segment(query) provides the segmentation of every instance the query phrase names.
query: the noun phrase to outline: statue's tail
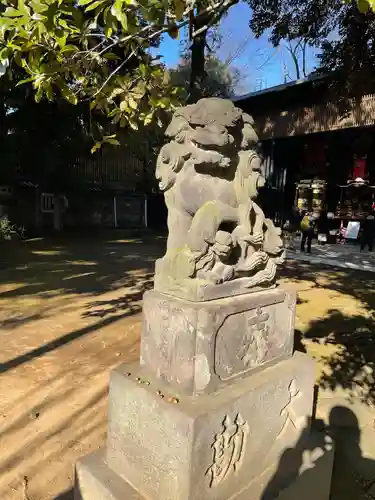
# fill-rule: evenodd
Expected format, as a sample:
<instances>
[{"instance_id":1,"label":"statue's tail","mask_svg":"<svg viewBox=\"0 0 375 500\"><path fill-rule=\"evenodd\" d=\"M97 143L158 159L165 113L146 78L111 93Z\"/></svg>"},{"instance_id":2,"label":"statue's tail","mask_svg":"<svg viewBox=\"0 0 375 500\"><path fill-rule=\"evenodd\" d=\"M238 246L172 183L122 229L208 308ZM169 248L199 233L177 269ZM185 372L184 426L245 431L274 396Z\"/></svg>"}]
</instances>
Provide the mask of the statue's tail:
<instances>
[{"instance_id":1,"label":"statue's tail","mask_svg":"<svg viewBox=\"0 0 375 500\"><path fill-rule=\"evenodd\" d=\"M250 255L250 256L246 261L241 263L240 265L236 266L236 271L239 272L250 272L255 270L260 267L266 266L269 259L268 255L264 252L260 251L261 252L256 252Z\"/></svg>"},{"instance_id":2,"label":"statue's tail","mask_svg":"<svg viewBox=\"0 0 375 500\"><path fill-rule=\"evenodd\" d=\"M265 268L257 273L252 277L250 278L245 286L247 288L252 288L256 286L263 286L272 284L275 280L277 268L273 260L273 259L269 258Z\"/></svg>"}]
</instances>

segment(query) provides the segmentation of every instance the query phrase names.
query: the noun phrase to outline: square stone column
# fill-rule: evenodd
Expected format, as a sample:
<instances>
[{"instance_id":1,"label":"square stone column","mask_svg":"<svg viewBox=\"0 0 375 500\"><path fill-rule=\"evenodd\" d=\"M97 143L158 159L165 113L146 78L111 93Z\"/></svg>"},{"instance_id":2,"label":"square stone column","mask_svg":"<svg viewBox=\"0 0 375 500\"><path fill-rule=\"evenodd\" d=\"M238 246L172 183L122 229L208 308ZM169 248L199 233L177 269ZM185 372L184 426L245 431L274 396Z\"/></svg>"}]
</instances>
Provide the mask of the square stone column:
<instances>
[{"instance_id":1,"label":"square stone column","mask_svg":"<svg viewBox=\"0 0 375 500\"><path fill-rule=\"evenodd\" d=\"M112 372L110 381L108 437L105 449L81 460L76 467L76 500L276 500L329 500L334 445L323 433L312 435L311 428L315 374L314 362L307 354L293 353L296 296L277 285L277 269L285 257L282 235L258 204L259 189L264 185L254 120L228 100L206 98L176 110L166 133L169 142L161 148L156 164L156 175L168 209L168 236L166 254L156 262L154 290L144 294L141 360L134 365L122 365Z\"/></svg>"},{"instance_id":2,"label":"square stone column","mask_svg":"<svg viewBox=\"0 0 375 500\"><path fill-rule=\"evenodd\" d=\"M319 489L319 500L328 500L333 456L332 443L320 436L312 436L310 428L312 416L315 369L314 361L305 354L293 353L295 295L281 288L202 303L190 302L153 291L146 293L144 299L144 317L140 364L122 365L112 372L110 383L108 436L106 449L77 463L76 498L84 500L230 500L271 500L281 493L288 499L288 488L295 491L306 472L300 476L300 471L307 467Z\"/></svg>"},{"instance_id":3,"label":"square stone column","mask_svg":"<svg viewBox=\"0 0 375 500\"><path fill-rule=\"evenodd\" d=\"M156 291L146 292L144 296L144 315L140 364L147 369L152 376L187 394L195 395L212 392L252 373L258 369L291 356L293 351L295 307L295 295L281 288L277 288L266 291L219 299L206 302L194 302L172 297Z\"/></svg>"}]
</instances>

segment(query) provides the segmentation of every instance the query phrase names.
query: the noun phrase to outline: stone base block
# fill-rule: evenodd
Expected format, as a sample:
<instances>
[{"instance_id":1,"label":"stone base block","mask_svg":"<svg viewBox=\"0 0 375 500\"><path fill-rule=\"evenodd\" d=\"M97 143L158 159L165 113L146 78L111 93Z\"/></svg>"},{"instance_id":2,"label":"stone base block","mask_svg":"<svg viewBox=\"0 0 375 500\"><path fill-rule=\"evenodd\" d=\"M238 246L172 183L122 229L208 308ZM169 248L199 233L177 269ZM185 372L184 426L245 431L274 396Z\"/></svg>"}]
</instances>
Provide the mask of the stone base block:
<instances>
[{"instance_id":1,"label":"stone base block","mask_svg":"<svg viewBox=\"0 0 375 500\"><path fill-rule=\"evenodd\" d=\"M150 373L154 377L188 394L195 395L212 392L263 367L292 356L294 340L295 295L280 287L247 295L199 303L178 299L153 290L145 293L143 311L144 317L141 347L141 363Z\"/></svg>"},{"instance_id":2,"label":"stone base block","mask_svg":"<svg viewBox=\"0 0 375 500\"><path fill-rule=\"evenodd\" d=\"M145 500L143 496L136 491L132 486L113 471L108 466L105 459L105 452L100 450L85 457L77 462L75 470L75 477L74 500Z\"/></svg>"},{"instance_id":3,"label":"stone base block","mask_svg":"<svg viewBox=\"0 0 375 500\"><path fill-rule=\"evenodd\" d=\"M194 397L172 392L171 388L150 377L146 371L136 366L123 365L112 372L109 401L109 423L106 459L109 467L147 498L153 500L224 500L237 497L238 492L248 490L252 482L276 462L287 448L303 447L309 433L315 376L314 363L307 355L296 353L293 357L266 368L213 394Z\"/></svg>"},{"instance_id":4,"label":"stone base block","mask_svg":"<svg viewBox=\"0 0 375 500\"><path fill-rule=\"evenodd\" d=\"M219 299L225 297L230 297L243 295L247 295L272 288L270 285L248 288L250 277L240 278L220 284L211 284L203 280L187 278L189 279L177 280L173 279L163 267L163 259L158 259L156 263L154 282L155 290L168 295L195 302L202 302Z\"/></svg>"},{"instance_id":5,"label":"stone base block","mask_svg":"<svg viewBox=\"0 0 375 500\"><path fill-rule=\"evenodd\" d=\"M230 500L295 500L299 499L308 500L329 500L334 453L333 444L324 438L322 433L314 433L306 441L306 447L299 450L298 447L291 451L286 451L284 457L263 472L259 477L255 478L245 490L231 497ZM99 451L91 454L78 462L76 466L75 491L74 500L147 500L128 483L108 467L105 451ZM202 495L201 500L209 498Z\"/></svg>"}]
</instances>

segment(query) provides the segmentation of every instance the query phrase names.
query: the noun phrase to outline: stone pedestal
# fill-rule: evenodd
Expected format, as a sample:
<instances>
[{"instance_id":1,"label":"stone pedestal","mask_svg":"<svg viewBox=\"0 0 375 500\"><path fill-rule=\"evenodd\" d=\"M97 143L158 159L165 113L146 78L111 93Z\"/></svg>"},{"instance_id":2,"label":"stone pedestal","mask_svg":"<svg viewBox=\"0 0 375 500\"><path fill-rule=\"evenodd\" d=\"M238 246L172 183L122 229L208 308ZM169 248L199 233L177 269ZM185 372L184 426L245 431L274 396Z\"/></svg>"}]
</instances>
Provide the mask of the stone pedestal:
<instances>
[{"instance_id":1,"label":"stone pedestal","mask_svg":"<svg viewBox=\"0 0 375 500\"><path fill-rule=\"evenodd\" d=\"M146 293L144 299L144 323L140 364L120 366L112 372L110 383L108 440L106 449L83 459L76 467L76 500L256 500L290 500L298 498L328 500L333 456L333 444L322 434L312 435L310 429L315 373L314 362L307 355L293 352L295 297L280 287L266 291L204 302L194 302L176 298L154 291ZM305 481L309 490L304 491Z\"/></svg>"},{"instance_id":2,"label":"stone pedestal","mask_svg":"<svg viewBox=\"0 0 375 500\"><path fill-rule=\"evenodd\" d=\"M147 292L144 296L144 325L141 344L141 365L147 368L154 377L187 394L195 395L212 392L252 373L258 369L291 356L293 351L295 303L295 296L279 288L266 291L204 302L193 302L171 297L155 291Z\"/></svg>"}]
</instances>

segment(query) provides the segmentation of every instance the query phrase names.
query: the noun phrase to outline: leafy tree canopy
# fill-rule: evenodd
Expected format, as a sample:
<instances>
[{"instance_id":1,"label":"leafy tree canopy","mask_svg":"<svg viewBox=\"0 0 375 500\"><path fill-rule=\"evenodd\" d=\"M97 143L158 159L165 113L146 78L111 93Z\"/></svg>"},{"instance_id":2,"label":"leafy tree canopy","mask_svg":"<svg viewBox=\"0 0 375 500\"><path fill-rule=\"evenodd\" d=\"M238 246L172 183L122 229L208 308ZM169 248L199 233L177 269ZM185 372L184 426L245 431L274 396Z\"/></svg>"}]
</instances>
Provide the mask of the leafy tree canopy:
<instances>
[{"instance_id":1,"label":"leafy tree canopy","mask_svg":"<svg viewBox=\"0 0 375 500\"><path fill-rule=\"evenodd\" d=\"M332 0L328 2L324 0L247 0L253 11L253 16L250 22L250 26L257 37L270 30L270 40L276 47L283 40L302 40L310 46L319 48L321 52L319 56L320 64L318 70L322 73L332 72L338 76L334 83L340 83L341 89L352 92L362 93L364 89L375 77L375 15L373 11L375 0Z\"/></svg>"},{"instance_id":2,"label":"leafy tree canopy","mask_svg":"<svg viewBox=\"0 0 375 500\"><path fill-rule=\"evenodd\" d=\"M217 97L230 98L234 96L241 77L240 71L234 68L229 67L229 65L222 61L216 56L212 54L206 57L205 66L206 75L202 85L201 92L202 97L206 97L213 96ZM182 96L183 100L188 100L189 96L189 84L191 76L191 59L187 53L178 66L170 71L172 85L180 87L184 89Z\"/></svg>"},{"instance_id":3,"label":"leafy tree canopy","mask_svg":"<svg viewBox=\"0 0 375 500\"><path fill-rule=\"evenodd\" d=\"M194 89L194 82L199 81L198 92L193 95L193 101L205 92L204 85L207 39L207 31L215 26L237 0L0 0L0 82L7 78L8 89L25 84L32 88L37 102L46 100L54 102L62 98L72 104L80 103L93 113L104 113L114 124L137 130L140 124L160 123L160 116L180 102L179 88L171 84L169 75L158 59L150 55L150 47L158 45L161 36L167 33L173 38L178 38L180 28L188 25L191 42L190 89ZM247 0L253 10L252 28L258 36L271 27L271 41L277 45L282 38L293 39L303 36L309 44L323 47L322 66L330 70L355 63L358 67L375 67L373 63L374 15L370 10L375 0L360 0L344 3L340 0ZM113 135L103 133L105 142L117 145L118 139ZM5 106L0 99L0 119L4 120ZM0 132L0 140L4 139L4 132ZM100 140L93 149L100 147ZM331 33L337 34L332 41ZM209 65L214 63L208 57Z\"/></svg>"},{"instance_id":4,"label":"leafy tree canopy","mask_svg":"<svg viewBox=\"0 0 375 500\"><path fill-rule=\"evenodd\" d=\"M17 86L16 83L25 77L23 70L19 68L13 71L11 81L8 74L0 78L0 145L1 163L0 178L5 182L21 179L38 183L42 180L49 184L54 183L60 188L70 180L67 166L73 166L74 162L78 156L89 155L92 144L89 110L82 102L73 107L63 99L57 99L52 102L44 99L39 103L35 103L35 94L30 83ZM100 114L98 120L106 118Z\"/></svg>"},{"instance_id":5,"label":"leafy tree canopy","mask_svg":"<svg viewBox=\"0 0 375 500\"><path fill-rule=\"evenodd\" d=\"M26 78L16 84L32 82L37 102L46 97L50 102L61 96L70 103L87 102L91 109L104 111L113 123L137 129L140 122L146 124L158 119L158 112L178 104L178 89L170 85L168 73L158 59L152 58L149 51L150 47L158 43L161 35L168 33L173 39L178 37L179 29L197 19L201 20L199 31L193 30L192 37L198 37L207 31L219 15L235 2L231 0L0 0L0 75L11 74L17 66L25 72ZM117 139L109 137L107 142L117 143Z\"/></svg>"}]
</instances>

